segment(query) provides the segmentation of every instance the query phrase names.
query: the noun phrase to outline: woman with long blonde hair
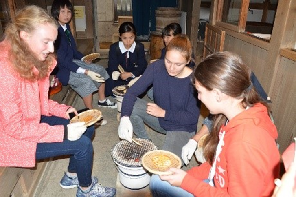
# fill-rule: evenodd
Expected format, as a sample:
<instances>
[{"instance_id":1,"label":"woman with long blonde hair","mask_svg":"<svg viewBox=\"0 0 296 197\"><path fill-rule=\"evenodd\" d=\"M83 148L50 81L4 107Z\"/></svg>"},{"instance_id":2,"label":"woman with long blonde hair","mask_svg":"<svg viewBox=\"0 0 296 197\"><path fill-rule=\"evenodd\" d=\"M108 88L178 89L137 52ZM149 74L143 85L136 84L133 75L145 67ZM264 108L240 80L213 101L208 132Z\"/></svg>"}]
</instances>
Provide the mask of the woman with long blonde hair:
<instances>
[{"instance_id":1,"label":"woman with long blonde hair","mask_svg":"<svg viewBox=\"0 0 296 197\"><path fill-rule=\"evenodd\" d=\"M92 140L94 132L94 126L86 128L83 122L69 123L70 113L77 114L76 108L58 103L48 98L49 82L49 75L56 65L56 60L53 54L54 50L54 42L57 37L57 24L55 20L48 15L46 11L39 7L32 5L24 8L17 13L14 21L7 26L4 39L0 44L0 66L1 70L0 75L0 91L6 94L0 94L0 136L1 140L0 147L0 166L11 166L31 168L35 166L37 160L64 155L70 155L70 160L68 170L62 178L60 184L64 188L73 188L78 187L77 196L101 195L108 196L114 196L115 192L115 188L108 188L100 186L96 177L91 177L93 157L93 151Z\"/></svg>"}]
</instances>

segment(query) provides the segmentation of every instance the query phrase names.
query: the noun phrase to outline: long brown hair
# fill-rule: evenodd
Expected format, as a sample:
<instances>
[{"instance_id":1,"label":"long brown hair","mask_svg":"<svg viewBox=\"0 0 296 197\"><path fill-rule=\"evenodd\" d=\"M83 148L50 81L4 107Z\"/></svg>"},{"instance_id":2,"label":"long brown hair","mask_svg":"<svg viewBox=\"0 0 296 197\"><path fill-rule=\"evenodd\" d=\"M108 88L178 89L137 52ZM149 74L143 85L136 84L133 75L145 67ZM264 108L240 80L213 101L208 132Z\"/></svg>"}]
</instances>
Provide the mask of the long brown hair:
<instances>
[{"instance_id":1,"label":"long brown hair","mask_svg":"<svg viewBox=\"0 0 296 197\"><path fill-rule=\"evenodd\" d=\"M14 68L20 75L22 77L29 80L36 80L44 77L48 75L51 66L54 58L53 54L49 55L45 61L40 61L36 56L31 50L27 43L24 42L20 37L20 32L23 31L30 33L34 32L38 28L40 24L50 24L54 25L58 27L56 22L54 18L47 14L46 10L34 5L30 5L32 6L27 6L21 10L16 14L15 21L8 25L5 31L5 39L11 43L11 49L9 53ZM34 67L39 71L39 74L36 76L33 71Z\"/></svg>"},{"instance_id":2,"label":"long brown hair","mask_svg":"<svg viewBox=\"0 0 296 197\"><path fill-rule=\"evenodd\" d=\"M194 78L203 86L210 91L214 89L218 89L225 94L233 98L242 99L242 106L245 108L250 107L259 102L263 104L268 108L267 104L264 102L254 88L250 78L251 72L250 68L244 64L241 58L237 55L233 53L225 51L226 52L221 52L215 53L205 58L195 69L194 74ZM209 136L205 139L204 155L206 160L212 164L214 159L215 154L217 145L219 141L219 131L222 125L226 123L227 119L224 114L215 114L214 117L214 121L213 128Z\"/></svg>"}]
</instances>

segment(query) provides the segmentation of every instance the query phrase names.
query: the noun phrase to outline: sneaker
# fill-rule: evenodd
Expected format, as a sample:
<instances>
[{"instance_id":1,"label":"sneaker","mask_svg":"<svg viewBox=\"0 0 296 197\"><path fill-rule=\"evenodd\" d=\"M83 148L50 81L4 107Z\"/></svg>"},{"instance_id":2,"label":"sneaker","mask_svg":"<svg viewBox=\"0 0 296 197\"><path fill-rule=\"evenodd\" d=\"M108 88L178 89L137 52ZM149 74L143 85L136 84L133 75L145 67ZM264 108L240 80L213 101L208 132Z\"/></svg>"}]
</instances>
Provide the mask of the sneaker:
<instances>
[{"instance_id":1,"label":"sneaker","mask_svg":"<svg viewBox=\"0 0 296 197\"><path fill-rule=\"evenodd\" d=\"M65 189L68 189L77 187L79 184L78 178L77 176L75 177L70 177L65 173L60 182L60 186ZM94 183L98 183L98 179L96 177L92 177L93 184Z\"/></svg>"},{"instance_id":2,"label":"sneaker","mask_svg":"<svg viewBox=\"0 0 296 197\"><path fill-rule=\"evenodd\" d=\"M68 173L65 173L60 182L60 186L63 188L68 189L77 187L79 183L77 175L76 177L70 177L66 174Z\"/></svg>"},{"instance_id":3,"label":"sneaker","mask_svg":"<svg viewBox=\"0 0 296 197\"><path fill-rule=\"evenodd\" d=\"M113 102L112 102L108 99L106 99L105 102L101 103L102 102L98 102L98 106L101 107L102 107L117 108L117 104Z\"/></svg>"},{"instance_id":4,"label":"sneaker","mask_svg":"<svg viewBox=\"0 0 296 197\"><path fill-rule=\"evenodd\" d=\"M100 184L96 183L93 182L91 186L87 190L83 191L79 185L78 187L76 197L114 197L116 193L116 189L114 188L108 187L104 187Z\"/></svg>"}]
</instances>

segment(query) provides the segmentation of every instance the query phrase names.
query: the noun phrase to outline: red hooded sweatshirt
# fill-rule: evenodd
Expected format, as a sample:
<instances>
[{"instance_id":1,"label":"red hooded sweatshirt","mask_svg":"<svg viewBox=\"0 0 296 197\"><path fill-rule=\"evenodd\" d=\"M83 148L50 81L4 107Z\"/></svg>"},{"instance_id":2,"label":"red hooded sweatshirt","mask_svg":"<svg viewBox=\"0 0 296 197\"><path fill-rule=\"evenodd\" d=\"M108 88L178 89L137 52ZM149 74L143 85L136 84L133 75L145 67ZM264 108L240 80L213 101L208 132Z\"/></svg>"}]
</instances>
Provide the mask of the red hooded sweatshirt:
<instances>
[{"instance_id":1,"label":"red hooded sweatshirt","mask_svg":"<svg viewBox=\"0 0 296 197\"><path fill-rule=\"evenodd\" d=\"M215 196L250 197L263 197L271 196L274 188L274 179L279 177L279 167L280 155L275 140L278 136L276 128L269 118L266 107L261 104L257 104L252 107L239 114L229 121L227 125L221 128L220 134L224 133L224 137L221 141L221 134L220 139L222 145L222 149L216 160L215 173L213 179L214 183L214 187L202 181L208 178L211 166L207 162L199 166L189 170L183 180L181 187L195 196L201 196L206 197Z\"/></svg>"}]
</instances>

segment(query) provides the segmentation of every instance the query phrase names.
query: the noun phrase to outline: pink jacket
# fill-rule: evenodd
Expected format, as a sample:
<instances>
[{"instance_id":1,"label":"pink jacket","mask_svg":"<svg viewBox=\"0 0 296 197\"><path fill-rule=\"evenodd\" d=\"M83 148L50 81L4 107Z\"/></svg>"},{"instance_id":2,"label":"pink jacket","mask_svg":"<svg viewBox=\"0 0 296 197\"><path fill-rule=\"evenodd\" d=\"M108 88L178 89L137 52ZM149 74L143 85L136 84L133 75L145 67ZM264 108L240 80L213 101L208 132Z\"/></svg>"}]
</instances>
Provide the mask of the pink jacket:
<instances>
[{"instance_id":1,"label":"pink jacket","mask_svg":"<svg viewBox=\"0 0 296 197\"><path fill-rule=\"evenodd\" d=\"M0 166L8 166L31 167L35 167L35 156L37 143L48 142L62 142L64 135L64 128L62 125L56 126L49 126L48 124L40 123L41 115L45 115L49 116L53 115L66 118L66 110L70 107L48 99L49 81L49 77L35 82L28 81L20 77L18 73L14 70L8 55L10 44L6 41L0 42L0 102ZM52 68L56 65L56 61L55 61Z\"/></svg>"},{"instance_id":2,"label":"pink jacket","mask_svg":"<svg viewBox=\"0 0 296 197\"><path fill-rule=\"evenodd\" d=\"M280 157L275 140L278 135L275 125L271 121L267 113L266 107L261 104L257 104L239 114L229 121L227 125L222 127L221 132L225 131L224 142L221 152L218 157L215 170L214 182L215 186L213 187L201 180L208 178L209 172L211 166L207 162L198 167L193 168L189 170L183 180L181 187L196 196L201 196L212 197L217 196L222 197L264 197L271 196L274 188L274 179L279 176L279 165Z\"/></svg>"}]
</instances>

